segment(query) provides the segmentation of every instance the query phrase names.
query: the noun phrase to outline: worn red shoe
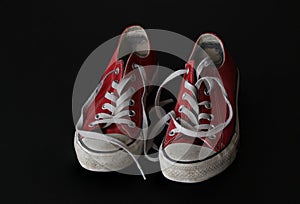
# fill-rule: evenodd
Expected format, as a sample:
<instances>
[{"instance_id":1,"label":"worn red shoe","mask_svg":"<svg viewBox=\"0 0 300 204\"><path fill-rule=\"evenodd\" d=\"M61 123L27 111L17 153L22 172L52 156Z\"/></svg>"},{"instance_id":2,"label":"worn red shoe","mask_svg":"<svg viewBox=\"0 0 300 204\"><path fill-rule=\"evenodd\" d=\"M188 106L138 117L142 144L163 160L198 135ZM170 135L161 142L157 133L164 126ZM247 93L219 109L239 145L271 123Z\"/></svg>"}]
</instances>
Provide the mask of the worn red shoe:
<instances>
[{"instance_id":1,"label":"worn red shoe","mask_svg":"<svg viewBox=\"0 0 300 204\"><path fill-rule=\"evenodd\" d=\"M184 70L179 70L173 73L163 84L180 75L184 75L174 111L165 116L164 121L169 118L170 120L169 126L159 152L159 159L163 175L167 178L174 181L191 183L203 181L220 173L232 163L236 155L239 138L239 128L237 110L238 76L238 72L231 58L224 47L222 42L216 35L207 33L200 36L186 65Z\"/></svg>"},{"instance_id":2,"label":"worn red shoe","mask_svg":"<svg viewBox=\"0 0 300 204\"><path fill-rule=\"evenodd\" d=\"M144 135L142 130L147 124L147 120L145 110L145 105L147 94L146 86L149 82L154 68L149 65L156 65L156 60L154 54L150 50L150 44L145 30L139 26L132 26L125 29L120 38L115 52L97 87L88 100L83 106L81 116L76 126L76 130L74 144L78 159L81 165L88 170L97 171L114 171L122 169L128 166L135 160L140 170L142 170L136 159L137 155L141 155L145 148L146 143L144 139L148 135ZM123 57L124 53L130 53L128 58Z\"/></svg>"}]
</instances>

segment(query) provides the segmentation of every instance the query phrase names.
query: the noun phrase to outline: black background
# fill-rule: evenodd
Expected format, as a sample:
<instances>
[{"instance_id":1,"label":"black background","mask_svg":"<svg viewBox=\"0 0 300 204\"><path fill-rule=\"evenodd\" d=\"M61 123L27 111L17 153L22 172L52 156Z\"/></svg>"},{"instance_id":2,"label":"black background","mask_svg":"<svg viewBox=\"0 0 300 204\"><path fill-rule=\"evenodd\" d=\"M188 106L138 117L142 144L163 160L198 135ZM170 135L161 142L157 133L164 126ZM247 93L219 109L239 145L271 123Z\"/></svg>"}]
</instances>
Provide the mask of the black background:
<instances>
[{"instance_id":1,"label":"black background","mask_svg":"<svg viewBox=\"0 0 300 204\"><path fill-rule=\"evenodd\" d=\"M245 203L279 201L294 203L299 192L299 139L300 135L299 122L299 41L299 20L298 7L287 1L270 1L270 3L261 1L180 1L124 1L120 2L110 0L97 3L65 1L33 2L31 10L31 33L29 38L25 38L19 30L11 35L17 40L31 41L31 66L18 66L15 72L19 77L17 99L12 102L24 120L18 127L22 128L25 139L27 158L19 154L13 154L27 170L17 171L24 179L22 191L29 192L24 199L30 203L224 203ZM241 79L239 104L241 141L239 153L234 163L223 173L205 182L194 184L183 184L170 181L164 178L160 172L148 176L145 182L141 176L133 176L116 173L94 173L81 168L76 158L73 143L74 128L71 105L73 85L78 71L88 55L103 42L121 33L124 28L133 24L139 24L146 28L170 30L196 40L201 33L209 31L217 33L224 41L240 70ZM9 145L3 144L4 148L11 149Z\"/></svg>"}]
</instances>

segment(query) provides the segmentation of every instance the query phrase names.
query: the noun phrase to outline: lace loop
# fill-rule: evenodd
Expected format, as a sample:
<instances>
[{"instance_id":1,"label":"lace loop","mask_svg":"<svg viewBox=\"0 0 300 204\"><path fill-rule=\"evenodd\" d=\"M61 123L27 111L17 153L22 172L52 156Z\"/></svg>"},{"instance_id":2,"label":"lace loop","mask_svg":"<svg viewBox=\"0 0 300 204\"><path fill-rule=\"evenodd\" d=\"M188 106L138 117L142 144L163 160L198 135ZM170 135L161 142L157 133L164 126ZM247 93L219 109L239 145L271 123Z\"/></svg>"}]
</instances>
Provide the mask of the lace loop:
<instances>
[{"instance_id":1,"label":"lace loop","mask_svg":"<svg viewBox=\"0 0 300 204\"><path fill-rule=\"evenodd\" d=\"M171 114L167 114L169 119L173 120L176 129L172 129L169 133L170 136L173 136L177 133L181 133L190 137L199 138L209 145L204 139L205 138L215 139L217 133L221 131L228 125L232 118L233 112L232 107L227 97L226 91L220 79L216 77L205 76L201 77L201 75L203 68L208 66L213 63L208 56L201 61L196 69L196 73L197 81L194 85L185 80L184 87L192 93L192 95L185 92L183 93L182 98L184 100L188 103L192 110L189 109L182 105L180 107L178 111L179 112L187 117L187 121L181 118L175 118L174 112ZM223 97L229 109L229 116L226 121L215 126L211 124L199 124L200 119L204 119L210 121L214 120L214 115L205 113L200 113L200 109L199 106L204 106L208 109L212 108L211 107L211 102L207 101L201 101L199 104L197 101L197 92L202 84L203 82L207 88L207 94L210 94L214 86L216 85L220 87ZM187 73L186 69L182 70L179 70L173 73L167 78L165 80L159 88L155 100L155 102L157 105L160 98L160 92L162 87L171 80L180 75ZM165 117L162 117L162 120L158 121L157 128L164 125Z\"/></svg>"}]
</instances>

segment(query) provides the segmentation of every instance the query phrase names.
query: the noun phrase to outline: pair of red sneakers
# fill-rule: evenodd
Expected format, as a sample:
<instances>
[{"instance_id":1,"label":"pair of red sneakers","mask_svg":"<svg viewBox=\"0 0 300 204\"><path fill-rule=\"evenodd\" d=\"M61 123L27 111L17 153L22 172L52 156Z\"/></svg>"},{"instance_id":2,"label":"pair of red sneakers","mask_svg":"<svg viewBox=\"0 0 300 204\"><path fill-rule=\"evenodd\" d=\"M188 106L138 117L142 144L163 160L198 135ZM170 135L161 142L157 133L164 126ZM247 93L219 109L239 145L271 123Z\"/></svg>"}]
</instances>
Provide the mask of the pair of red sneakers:
<instances>
[{"instance_id":1,"label":"pair of red sneakers","mask_svg":"<svg viewBox=\"0 0 300 204\"><path fill-rule=\"evenodd\" d=\"M165 79L158 90L155 101L157 106L162 87L175 77L182 76L182 80L174 110L162 117L157 123L152 133L169 120L167 131L159 150L159 162L164 176L172 180L182 182L199 182L207 179L221 172L231 164L235 157L239 138L239 131L237 112L238 71L219 38L213 34L207 33L200 36L184 69L175 71ZM155 69L157 62L154 53L150 48L149 40L144 29L139 26L131 26L122 33L116 50L96 89L83 106L80 118L76 126L74 144L79 162L84 168L94 171L116 171L124 168L135 162L143 175L143 171L137 159L142 153L146 154L153 141L146 131L148 127L146 108L147 97L149 93L149 86L156 70ZM127 57L123 57L124 53L130 53Z\"/></svg>"}]
</instances>

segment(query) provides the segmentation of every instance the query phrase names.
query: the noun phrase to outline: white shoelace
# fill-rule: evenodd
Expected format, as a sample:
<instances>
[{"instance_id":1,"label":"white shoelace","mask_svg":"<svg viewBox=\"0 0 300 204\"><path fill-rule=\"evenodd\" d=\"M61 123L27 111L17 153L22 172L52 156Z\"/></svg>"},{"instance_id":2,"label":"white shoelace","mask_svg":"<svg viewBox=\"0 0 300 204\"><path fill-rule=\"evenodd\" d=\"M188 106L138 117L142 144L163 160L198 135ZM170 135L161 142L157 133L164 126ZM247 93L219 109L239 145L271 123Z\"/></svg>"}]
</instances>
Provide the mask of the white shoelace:
<instances>
[{"instance_id":1,"label":"white shoelace","mask_svg":"<svg viewBox=\"0 0 300 204\"><path fill-rule=\"evenodd\" d=\"M190 104L193 109L193 112L181 105L180 109L181 113L186 115L189 120L188 122L180 119L180 123L176 122L179 118L175 118L175 112L172 111L163 116L158 112L157 113L161 119L154 125L148 138L154 138L162 127L171 119L173 120L176 128L170 131L171 135L170 136L180 132L191 137L203 138L207 137L214 138L214 135L222 130L230 123L233 114L232 107L227 97L226 91L222 84L220 79L215 77L202 77L193 85L186 81L184 85L186 89L192 92L193 94L184 93L182 97ZM125 109L132 103L134 103L131 98L135 91L132 86L125 91L124 90L130 80L134 80L135 76L131 75L130 77L123 78L120 83L112 82L112 86L116 91L118 96L111 93L106 93L104 97L113 102L115 105L108 103L103 104L103 109L109 110L112 114L100 113L95 114L95 121L90 124L91 126L99 124L106 124L103 128L107 127L113 123L120 124L126 124L130 127L134 128L135 124L133 121L123 118L125 116L135 114ZM199 106L204 106L209 107L211 104L207 101L197 102L197 90L205 81L208 85L207 93L210 93L216 83L221 89L225 101L229 108L229 118L224 122L214 127L209 124L199 124L199 119L209 119L210 121L213 115L199 112ZM83 117L83 113L86 107L90 105L94 100L106 77L117 70L108 73L98 86L92 95L82 107L81 115L76 126L76 132L86 138L87 138L105 141L119 147L128 153L136 164L144 179L146 179L145 175L138 161L135 156L124 142L114 138L113 135L87 131L81 129L84 121ZM144 154L147 159L151 161L158 161L158 158L155 158L148 156L146 147L148 132L148 124L143 99L141 99L143 112L143 128L142 128L144 144ZM170 81L179 76L187 73L187 69L179 70L168 76L158 89L155 99L155 105L159 107L160 94L163 86ZM196 69L196 76L199 77L203 68L211 63L210 59L204 58ZM146 74L143 66L136 65L140 73L144 87L145 85ZM143 97L144 97L146 90L144 89ZM155 144L153 149L157 149Z\"/></svg>"},{"instance_id":2,"label":"white shoelace","mask_svg":"<svg viewBox=\"0 0 300 204\"><path fill-rule=\"evenodd\" d=\"M124 78L119 84L115 81L112 82L112 87L116 90L117 94L115 96L113 92L106 92L105 96L104 97L115 104L114 106L112 103L107 103L103 104L102 108L103 110L107 109L111 114L103 113L98 113L94 116L96 120L94 122L90 123L90 126L94 126L98 124L107 124L102 128L105 128L109 126L113 123L120 124L126 124L130 127L135 127L135 123L133 121L126 119L122 118L125 116L134 116L135 114L134 112L130 112L128 109L126 110L123 109L129 106L131 102L131 98L135 91L133 87L128 88L125 92L124 90L124 86L125 87L131 79L133 81L135 77L135 75L131 75L130 77Z\"/></svg>"},{"instance_id":3,"label":"white shoelace","mask_svg":"<svg viewBox=\"0 0 300 204\"><path fill-rule=\"evenodd\" d=\"M127 124L130 128L135 128L136 124L132 121L123 117L128 115L132 116L136 114L132 111L128 110L128 106L135 102L131 99L136 90L132 87L129 87L125 92L125 88L130 81L131 80L135 80L136 76L133 74L128 77L123 78L118 84L115 80L112 83L112 87L117 91L117 95L108 92L105 94L105 98L116 104L108 103L103 104L102 109L108 109L112 114L102 113L97 113L95 116L95 121L89 124L92 126L99 124L105 124L104 128L114 123L117 124ZM99 84L94 93L83 106L81 113L81 116L76 126L76 132L86 138L105 141L109 143L113 144L119 147L128 153L136 164L144 179L146 178L142 169L138 161L133 153L129 149L127 145L123 142L119 140L114 138L113 135L94 132L83 130L81 129L83 124L83 112L85 107L89 106L94 99L102 85L107 76L115 72L118 75L118 69L109 72ZM142 79L144 90L144 92L141 100L142 104L143 114L143 127L144 153L149 160L154 160L147 155L146 147L147 137L147 128L144 128L148 126L147 118L143 101L146 91L145 85L146 73L144 67L140 65L135 64L135 68L138 69Z\"/></svg>"},{"instance_id":4,"label":"white shoelace","mask_svg":"<svg viewBox=\"0 0 300 204\"><path fill-rule=\"evenodd\" d=\"M185 81L184 85L186 89L190 91L193 94L191 95L185 92L182 96L182 99L187 101L190 105L193 111L190 110L181 104L178 111L183 114L188 118L188 122L181 118L176 118L174 110L163 116L159 113L157 113L161 119L157 123L152 130L151 135L156 135L167 122L171 119L173 120L175 126L176 127L169 132L169 136L173 136L177 133L181 133L188 136L196 138L200 138L204 142L210 146L203 138L207 137L211 139L216 138L215 134L223 130L230 122L232 118L233 114L232 107L227 97L226 91L220 79L216 77L211 77L207 76L199 78L204 67L206 67L213 62L206 56L200 63L196 69L197 82L193 85L187 81ZM200 87L206 81L207 94L210 94L212 90L214 85L216 84L220 87L222 94L229 109L229 116L226 121L215 126L211 124L199 124L200 119L212 120L214 116L211 114L204 113L200 113L200 109L199 106L204 106L207 108L211 108L211 103L208 101L197 102L197 91ZM182 69L184 70L179 70L173 73L168 77L165 80L159 88L155 100L155 105L159 104L161 90L164 85L173 79L179 76L187 73L188 69Z\"/></svg>"}]
</instances>

